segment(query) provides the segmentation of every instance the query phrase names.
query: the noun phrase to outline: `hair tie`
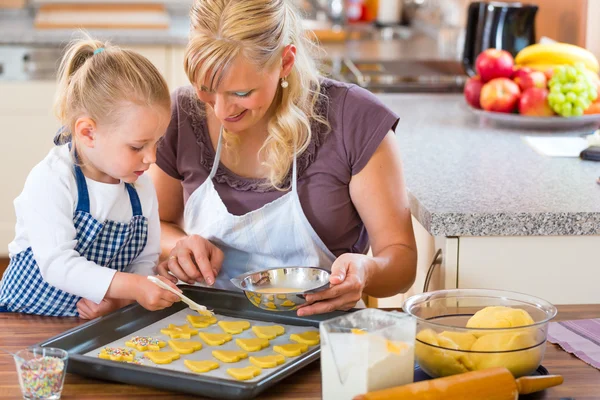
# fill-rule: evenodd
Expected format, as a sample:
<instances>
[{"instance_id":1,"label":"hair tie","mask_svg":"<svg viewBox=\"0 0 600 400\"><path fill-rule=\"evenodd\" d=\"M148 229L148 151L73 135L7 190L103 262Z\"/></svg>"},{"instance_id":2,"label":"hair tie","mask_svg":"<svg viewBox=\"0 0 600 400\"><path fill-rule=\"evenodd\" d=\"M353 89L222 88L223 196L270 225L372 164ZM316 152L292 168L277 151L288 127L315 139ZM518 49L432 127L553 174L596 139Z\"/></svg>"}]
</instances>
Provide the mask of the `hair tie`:
<instances>
[{"instance_id":1,"label":"hair tie","mask_svg":"<svg viewBox=\"0 0 600 400\"><path fill-rule=\"evenodd\" d=\"M94 50L93 55L95 55L104 51L106 49L102 47L99 47L101 48L96 48L98 49Z\"/></svg>"}]
</instances>

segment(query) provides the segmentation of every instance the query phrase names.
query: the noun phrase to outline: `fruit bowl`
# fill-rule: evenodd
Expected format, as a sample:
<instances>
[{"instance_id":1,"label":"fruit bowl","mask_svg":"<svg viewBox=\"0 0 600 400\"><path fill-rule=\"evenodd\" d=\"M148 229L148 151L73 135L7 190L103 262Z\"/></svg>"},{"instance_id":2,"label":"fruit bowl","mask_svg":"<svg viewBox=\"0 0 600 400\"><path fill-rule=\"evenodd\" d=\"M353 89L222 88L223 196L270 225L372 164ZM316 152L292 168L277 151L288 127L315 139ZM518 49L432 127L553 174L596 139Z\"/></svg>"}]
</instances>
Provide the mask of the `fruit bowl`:
<instances>
[{"instance_id":1,"label":"fruit bowl","mask_svg":"<svg viewBox=\"0 0 600 400\"><path fill-rule=\"evenodd\" d=\"M474 108L467 105L468 109L483 120L488 121L499 127L518 129L525 129L549 131L582 130L594 130L600 126L600 114L593 114L567 118L558 116L542 117L525 116L520 114L496 112L492 112Z\"/></svg>"},{"instance_id":2,"label":"fruit bowl","mask_svg":"<svg viewBox=\"0 0 600 400\"><path fill-rule=\"evenodd\" d=\"M413 296L404 303L403 310L417 319L417 335L415 343L415 357L418 364L428 375L435 378L494 367L506 367L517 377L532 374L541 364L545 351L548 323L557 313L556 308L544 300L524 294L497 290L475 289L453 289L425 293ZM512 312L509 320L505 311L494 323L500 327L496 328L466 327L473 314L487 307L492 307ZM532 318L526 317L525 311Z\"/></svg>"}]
</instances>

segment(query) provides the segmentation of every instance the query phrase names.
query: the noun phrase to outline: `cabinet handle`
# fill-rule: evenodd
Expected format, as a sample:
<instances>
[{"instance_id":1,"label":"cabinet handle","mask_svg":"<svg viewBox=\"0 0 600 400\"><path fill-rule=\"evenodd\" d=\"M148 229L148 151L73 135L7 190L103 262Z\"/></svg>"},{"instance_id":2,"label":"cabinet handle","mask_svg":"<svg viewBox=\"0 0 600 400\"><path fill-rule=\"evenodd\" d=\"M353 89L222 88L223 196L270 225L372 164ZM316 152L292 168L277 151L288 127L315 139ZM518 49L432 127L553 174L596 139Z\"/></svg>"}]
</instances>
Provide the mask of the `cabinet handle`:
<instances>
[{"instance_id":1,"label":"cabinet handle","mask_svg":"<svg viewBox=\"0 0 600 400\"><path fill-rule=\"evenodd\" d=\"M428 269L426 277L424 283L423 292L427 292L434 271L436 266L441 265L442 261L442 249L438 249L436 253L435 253L432 261Z\"/></svg>"}]
</instances>

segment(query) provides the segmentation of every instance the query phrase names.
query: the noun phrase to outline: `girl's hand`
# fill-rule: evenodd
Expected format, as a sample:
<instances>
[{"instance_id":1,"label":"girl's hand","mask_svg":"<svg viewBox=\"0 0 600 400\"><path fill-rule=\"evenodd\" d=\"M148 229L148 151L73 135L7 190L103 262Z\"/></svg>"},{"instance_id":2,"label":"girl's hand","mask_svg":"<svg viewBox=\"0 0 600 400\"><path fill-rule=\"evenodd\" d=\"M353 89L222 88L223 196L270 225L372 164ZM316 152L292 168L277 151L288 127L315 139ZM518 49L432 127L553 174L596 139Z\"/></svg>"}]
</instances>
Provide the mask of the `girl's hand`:
<instances>
[{"instance_id":1,"label":"girl's hand","mask_svg":"<svg viewBox=\"0 0 600 400\"><path fill-rule=\"evenodd\" d=\"M373 261L370 257L360 254L345 253L338 257L333 264L331 269L330 284L330 288L320 292L306 295L306 303L300 306L297 312L298 317L331 312L337 310L348 310L355 306L362 298L362 294L365 287L368 275L368 269Z\"/></svg>"},{"instance_id":2,"label":"girl's hand","mask_svg":"<svg viewBox=\"0 0 600 400\"><path fill-rule=\"evenodd\" d=\"M178 296L165 289L162 288L153 283L144 276L136 275L135 287L132 288L136 301L145 308L151 311L155 311L169 307L174 303L180 300ZM182 292L176 285L167 279L159 276L160 279L178 292Z\"/></svg>"},{"instance_id":3,"label":"girl's hand","mask_svg":"<svg viewBox=\"0 0 600 400\"><path fill-rule=\"evenodd\" d=\"M79 313L80 318L85 319L94 319L101 316L108 314L113 311L123 307L126 305L131 303L131 301L125 300L114 299L106 298L101 301L99 305L87 299L82 298L77 304L77 309Z\"/></svg>"},{"instance_id":4,"label":"girl's hand","mask_svg":"<svg viewBox=\"0 0 600 400\"><path fill-rule=\"evenodd\" d=\"M213 285L216 277L220 272L224 256L222 251L216 246L209 241L198 235L190 235L178 241L176 245L171 251L168 259L160 263L157 267L157 273L175 283L177 279L192 284L205 281L209 285Z\"/></svg>"}]
</instances>

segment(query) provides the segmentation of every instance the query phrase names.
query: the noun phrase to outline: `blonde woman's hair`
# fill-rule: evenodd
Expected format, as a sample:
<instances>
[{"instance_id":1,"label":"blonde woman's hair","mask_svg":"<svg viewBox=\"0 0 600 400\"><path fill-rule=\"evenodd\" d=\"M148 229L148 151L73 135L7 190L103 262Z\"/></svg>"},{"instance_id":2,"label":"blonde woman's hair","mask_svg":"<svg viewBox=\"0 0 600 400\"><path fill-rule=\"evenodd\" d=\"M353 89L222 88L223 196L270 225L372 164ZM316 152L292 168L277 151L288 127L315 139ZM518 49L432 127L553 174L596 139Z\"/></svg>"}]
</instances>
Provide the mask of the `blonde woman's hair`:
<instances>
[{"instance_id":1,"label":"blonde woman's hair","mask_svg":"<svg viewBox=\"0 0 600 400\"><path fill-rule=\"evenodd\" d=\"M69 138L74 130L74 124L79 116L86 115L95 121L110 125L118 122L126 103L151 106L156 105L170 109L171 100L167 83L155 66L145 57L133 51L120 48L98 40L94 40L85 34L85 38L72 41L68 46L62 59L59 71L59 84L54 109L56 115L62 124L61 141Z\"/></svg>"},{"instance_id":2,"label":"blonde woman's hair","mask_svg":"<svg viewBox=\"0 0 600 400\"><path fill-rule=\"evenodd\" d=\"M297 49L295 62L292 71L287 77L288 87L283 90L279 85L273 102L274 112L268 123L268 136L260 150L264 155L264 164L269 169L268 182L274 187L282 191L294 157L305 151L311 140L311 123L316 122L329 129L329 123L317 110L321 98L319 74L310 51L316 48L305 35L301 25L301 17L288 0L195 0L191 10L191 32L185 55L184 67L190 82L197 87L202 86L203 82L209 82L211 91L217 88L236 57L241 56L263 72L280 65L284 48L292 43Z\"/></svg>"}]
</instances>

